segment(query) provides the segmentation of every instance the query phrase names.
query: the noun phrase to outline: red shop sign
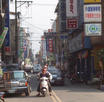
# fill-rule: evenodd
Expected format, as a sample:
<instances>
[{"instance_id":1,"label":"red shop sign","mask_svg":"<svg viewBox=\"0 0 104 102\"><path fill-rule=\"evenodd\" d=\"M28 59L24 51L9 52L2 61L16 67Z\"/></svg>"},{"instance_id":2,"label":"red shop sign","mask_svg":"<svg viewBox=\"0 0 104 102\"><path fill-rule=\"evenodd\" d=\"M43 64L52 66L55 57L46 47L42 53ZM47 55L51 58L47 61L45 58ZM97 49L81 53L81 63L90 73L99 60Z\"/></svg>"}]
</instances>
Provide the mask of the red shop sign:
<instances>
[{"instance_id":1,"label":"red shop sign","mask_svg":"<svg viewBox=\"0 0 104 102\"><path fill-rule=\"evenodd\" d=\"M67 19L66 26L67 29L77 29L78 27L78 21L75 19Z\"/></svg>"}]
</instances>

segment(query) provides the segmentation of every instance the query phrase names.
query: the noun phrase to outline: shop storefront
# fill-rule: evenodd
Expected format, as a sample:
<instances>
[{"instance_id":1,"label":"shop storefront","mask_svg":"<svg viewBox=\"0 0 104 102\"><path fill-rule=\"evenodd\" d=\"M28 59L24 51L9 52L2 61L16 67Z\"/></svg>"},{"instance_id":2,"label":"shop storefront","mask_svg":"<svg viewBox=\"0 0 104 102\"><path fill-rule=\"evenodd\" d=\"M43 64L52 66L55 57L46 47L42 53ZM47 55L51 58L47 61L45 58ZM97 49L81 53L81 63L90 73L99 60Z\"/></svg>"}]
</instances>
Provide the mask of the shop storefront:
<instances>
[{"instance_id":1,"label":"shop storefront","mask_svg":"<svg viewBox=\"0 0 104 102\"><path fill-rule=\"evenodd\" d=\"M69 43L70 52L72 56L73 59L71 60L75 63L71 64L73 63L70 63L72 67L71 71L77 74L78 74L80 79L85 79L90 80L93 72L94 72L94 68L93 57L91 57L91 45L90 38L86 37L84 38L84 42L83 40L82 33L80 34L69 41L70 45Z\"/></svg>"}]
</instances>

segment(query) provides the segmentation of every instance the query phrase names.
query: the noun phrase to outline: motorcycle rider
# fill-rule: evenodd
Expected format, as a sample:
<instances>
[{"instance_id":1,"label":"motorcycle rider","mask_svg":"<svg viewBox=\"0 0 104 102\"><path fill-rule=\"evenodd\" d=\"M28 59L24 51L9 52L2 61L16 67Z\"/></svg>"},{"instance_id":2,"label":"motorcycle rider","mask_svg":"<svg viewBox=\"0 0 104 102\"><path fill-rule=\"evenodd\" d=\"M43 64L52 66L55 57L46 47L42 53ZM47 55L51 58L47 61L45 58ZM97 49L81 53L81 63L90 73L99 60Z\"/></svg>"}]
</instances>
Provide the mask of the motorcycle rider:
<instances>
[{"instance_id":1,"label":"motorcycle rider","mask_svg":"<svg viewBox=\"0 0 104 102\"><path fill-rule=\"evenodd\" d=\"M50 82L51 79L52 81L52 77L51 73L50 73L46 70L48 69L47 66L44 66L44 67L41 72L38 73L38 78L40 79L42 77L47 77L49 80L48 84L50 95L51 95L52 90ZM37 88L38 93L37 96L40 96L40 81L39 84Z\"/></svg>"}]
</instances>

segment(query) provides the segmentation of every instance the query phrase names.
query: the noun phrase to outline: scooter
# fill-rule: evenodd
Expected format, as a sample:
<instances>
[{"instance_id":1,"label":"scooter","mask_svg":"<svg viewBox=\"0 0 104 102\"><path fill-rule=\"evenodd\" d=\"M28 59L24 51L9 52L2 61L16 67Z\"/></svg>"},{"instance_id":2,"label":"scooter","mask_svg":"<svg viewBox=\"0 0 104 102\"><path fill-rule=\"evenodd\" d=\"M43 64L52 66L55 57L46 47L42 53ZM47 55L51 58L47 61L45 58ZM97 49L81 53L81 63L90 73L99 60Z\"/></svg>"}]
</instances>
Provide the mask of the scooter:
<instances>
[{"instance_id":1,"label":"scooter","mask_svg":"<svg viewBox=\"0 0 104 102\"><path fill-rule=\"evenodd\" d=\"M48 83L49 79L46 77L42 77L41 79L40 77L40 90L41 94L45 97L47 95L48 91Z\"/></svg>"}]
</instances>

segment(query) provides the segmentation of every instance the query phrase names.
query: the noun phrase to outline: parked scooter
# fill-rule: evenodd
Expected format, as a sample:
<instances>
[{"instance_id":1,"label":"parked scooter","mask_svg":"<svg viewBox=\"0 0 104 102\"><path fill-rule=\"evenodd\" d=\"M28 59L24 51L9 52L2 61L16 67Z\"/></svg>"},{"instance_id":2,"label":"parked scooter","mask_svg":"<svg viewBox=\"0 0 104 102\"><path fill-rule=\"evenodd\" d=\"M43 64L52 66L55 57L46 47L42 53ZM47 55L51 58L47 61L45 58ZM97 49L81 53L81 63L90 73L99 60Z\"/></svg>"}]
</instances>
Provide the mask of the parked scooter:
<instances>
[{"instance_id":1,"label":"parked scooter","mask_svg":"<svg viewBox=\"0 0 104 102\"><path fill-rule=\"evenodd\" d=\"M49 79L46 77L42 77L41 79L40 77L40 90L41 94L45 97L47 94L49 90L48 89L48 83Z\"/></svg>"},{"instance_id":2,"label":"parked scooter","mask_svg":"<svg viewBox=\"0 0 104 102\"><path fill-rule=\"evenodd\" d=\"M77 72L77 74L73 73L70 79L70 81L72 84L77 83L83 83L87 84L87 80L85 75L82 71L81 73Z\"/></svg>"}]
</instances>

